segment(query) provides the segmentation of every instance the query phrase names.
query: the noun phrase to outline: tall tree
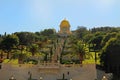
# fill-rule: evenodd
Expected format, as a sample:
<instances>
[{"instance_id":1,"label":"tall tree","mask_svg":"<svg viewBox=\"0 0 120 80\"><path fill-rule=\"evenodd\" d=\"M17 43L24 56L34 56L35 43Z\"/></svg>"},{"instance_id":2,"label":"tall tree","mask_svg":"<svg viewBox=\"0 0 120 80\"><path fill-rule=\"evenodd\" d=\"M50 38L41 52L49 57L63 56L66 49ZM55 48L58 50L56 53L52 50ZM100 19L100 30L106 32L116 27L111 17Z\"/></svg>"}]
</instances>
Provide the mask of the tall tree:
<instances>
[{"instance_id":1,"label":"tall tree","mask_svg":"<svg viewBox=\"0 0 120 80\"><path fill-rule=\"evenodd\" d=\"M89 40L89 43L93 45L93 47L92 47L94 51L102 49L101 48L101 43L104 35L102 33L98 32L96 33L95 33L93 37Z\"/></svg>"},{"instance_id":2,"label":"tall tree","mask_svg":"<svg viewBox=\"0 0 120 80\"><path fill-rule=\"evenodd\" d=\"M83 38L88 32L87 28L83 26L78 26L77 30L76 31L76 36L81 39L83 39Z\"/></svg>"},{"instance_id":3,"label":"tall tree","mask_svg":"<svg viewBox=\"0 0 120 80\"><path fill-rule=\"evenodd\" d=\"M54 38L56 34L56 33L55 29L45 29L45 30L40 32L40 34L49 38Z\"/></svg>"},{"instance_id":4,"label":"tall tree","mask_svg":"<svg viewBox=\"0 0 120 80\"><path fill-rule=\"evenodd\" d=\"M73 43L73 47L72 45L73 49L75 52L76 53L78 54L80 62L80 64L82 64L83 58L86 52L85 49L84 43L83 42L79 40L80 41L77 41L74 45Z\"/></svg>"},{"instance_id":5,"label":"tall tree","mask_svg":"<svg viewBox=\"0 0 120 80\"><path fill-rule=\"evenodd\" d=\"M9 54L12 49L17 47L19 43L19 38L15 35L7 35L1 42L0 46L3 51L7 52L7 59L9 59Z\"/></svg>"},{"instance_id":6,"label":"tall tree","mask_svg":"<svg viewBox=\"0 0 120 80\"><path fill-rule=\"evenodd\" d=\"M32 54L32 56L34 56L36 52L37 54L38 50L38 45L34 44L33 43L30 47L30 51Z\"/></svg>"},{"instance_id":7,"label":"tall tree","mask_svg":"<svg viewBox=\"0 0 120 80\"><path fill-rule=\"evenodd\" d=\"M35 42L35 38L36 38L35 34L30 32L17 32L13 34L16 34L18 36L20 43L20 45L27 45L25 46L32 44L30 43L34 43Z\"/></svg>"},{"instance_id":8,"label":"tall tree","mask_svg":"<svg viewBox=\"0 0 120 80\"><path fill-rule=\"evenodd\" d=\"M102 47L104 47L106 43L107 43L109 39L114 38L116 37L117 33L115 32L111 32L113 33L107 33L103 38L101 43Z\"/></svg>"},{"instance_id":9,"label":"tall tree","mask_svg":"<svg viewBox=\"0 0 120 80\"><path fill-rule=\"evenodd\" d=\"M27 56L26 55L22 53L26 50L26 46L24 45L19 45L18 47L18 51L19 49L20 51L18 55L18 60L19 64L23 63L23 59Z\"/></svg>"},{"instance_id":10,"label":"tall tree","mask_svg":"<svg viewBox=\"0 0 120 80\"><path fill-rule=\"evenodd\" d=\"M120 56L119 58L120 54L120 36L119 34L116 38L112 38L107 42L102 51L100 59L101 59L101 66L102 64L106 72L108 72L113 73L113 77L116 76L118 78L119 78L119 79L113 79L114 80L119 80L120 79L120 77L119 73L120 75L119 69L118 71L118 66L120 66L120 61L119 63L120 59Z\"/></svg>"}]
</instances>

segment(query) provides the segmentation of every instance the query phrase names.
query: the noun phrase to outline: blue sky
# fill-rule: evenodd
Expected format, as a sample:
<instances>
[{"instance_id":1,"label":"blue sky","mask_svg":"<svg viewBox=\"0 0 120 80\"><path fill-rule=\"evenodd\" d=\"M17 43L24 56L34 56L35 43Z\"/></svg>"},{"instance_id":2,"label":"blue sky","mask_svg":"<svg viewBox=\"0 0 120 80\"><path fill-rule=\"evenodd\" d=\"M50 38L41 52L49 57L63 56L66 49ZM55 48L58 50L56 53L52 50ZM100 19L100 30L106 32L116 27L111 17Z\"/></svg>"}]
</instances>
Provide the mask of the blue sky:
<instances>
[{"instance_id":1,"label":"blue sky","mask_svg":"<svg viewBox=\"0 0 120 80\"><path fill-rule=\"evenodd\" d=\"M73 30L77 29L77 26L84 26L88 28L98 27L103 26L114 26L119 27L120 25L120 0L0 0L0 34L4 34L4 32L11 33L22 31L28 31L33 32L40 31L45 29L52 28L56 29L58 32L60 23L65 17L68 21L69 20L71 26L71 30Z\"/></svg>"}]
</instances>

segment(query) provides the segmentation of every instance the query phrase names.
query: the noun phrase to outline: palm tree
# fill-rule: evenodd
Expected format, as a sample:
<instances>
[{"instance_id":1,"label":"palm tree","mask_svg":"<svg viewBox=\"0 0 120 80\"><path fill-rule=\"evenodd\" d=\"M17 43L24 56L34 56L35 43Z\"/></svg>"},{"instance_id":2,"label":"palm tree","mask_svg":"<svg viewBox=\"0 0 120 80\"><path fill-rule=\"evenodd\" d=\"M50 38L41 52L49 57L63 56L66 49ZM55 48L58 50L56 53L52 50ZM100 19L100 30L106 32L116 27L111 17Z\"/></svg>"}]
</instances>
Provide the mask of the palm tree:
<instances>
[{"instance_id":1,"label":"palm tree","mask_svg":"<svg viewBox=\"0 0 120 80\"><path fill-rule=\"evenodd\" d=\"M38 50L38 45L34 44L33 43L30 47L30 51L32 54L32 56L34 56L36 52L37 54Z\"/></svg>"},{"instance_id":2,"label":"palm tree","mask_svg":"<svg viewBox=\"0 0 120 80\"><path fill-rule=\"evenodd\" d=\"M20 51L18 58L18 61L20 64L23 63L23 58L25 57L23 53L23 52L26 48L26 46L24 45L19 45L18 47L18 51L19 49Z\"/></svg>"},{"instance_id":3,"label":"palm tree","mask_svg":"<svg viewBox=\"0 0 120 80\"><path fill-rule=\"evenodd\" d=\"M72 47L74 52L78 54L80 62L80 64L82 64L83 58L86 52L85 51L84 43L81 41L77 41L75 44L74 42Z\"/></svg>"}]
</instances>

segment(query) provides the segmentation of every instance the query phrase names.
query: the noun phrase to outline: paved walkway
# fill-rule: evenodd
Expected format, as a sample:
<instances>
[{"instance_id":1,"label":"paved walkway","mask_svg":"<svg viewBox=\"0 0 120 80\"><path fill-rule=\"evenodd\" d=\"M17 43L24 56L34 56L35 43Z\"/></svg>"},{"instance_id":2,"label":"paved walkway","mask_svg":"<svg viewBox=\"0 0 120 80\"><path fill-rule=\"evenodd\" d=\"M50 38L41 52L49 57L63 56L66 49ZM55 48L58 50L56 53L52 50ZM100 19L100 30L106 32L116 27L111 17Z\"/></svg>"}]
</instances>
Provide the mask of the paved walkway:
<instances>
[{"instance_id":1,"label":"paved walkway","mask_svg":"<svg viewBox=\"0 0 120 80\"><path fill-rule=\"evenodd\" d=\"M16 80L28 80L29 77L28 72L30 71L32 74L32 78L40 80L39 79L42 75L43 79L44 80L55 80L59 78L63 78L62 77L64 73L66 79L67 78L69 80L71 77L72 79L73 80L94 80L96 77L96 71L95 66L96 65L92 64L83 65L83 67L78 66L72 67L63 67L63 66L59 69L61 70L53 71L40 71L38 68L38 66L36 66L28 65L30 66L26 65L22 65L21 67L16 65L4 64L2 64L2 69L0 69L0 80L9 80L9 79L12 75L15 76Z\"/></svg>"}]
</instances>

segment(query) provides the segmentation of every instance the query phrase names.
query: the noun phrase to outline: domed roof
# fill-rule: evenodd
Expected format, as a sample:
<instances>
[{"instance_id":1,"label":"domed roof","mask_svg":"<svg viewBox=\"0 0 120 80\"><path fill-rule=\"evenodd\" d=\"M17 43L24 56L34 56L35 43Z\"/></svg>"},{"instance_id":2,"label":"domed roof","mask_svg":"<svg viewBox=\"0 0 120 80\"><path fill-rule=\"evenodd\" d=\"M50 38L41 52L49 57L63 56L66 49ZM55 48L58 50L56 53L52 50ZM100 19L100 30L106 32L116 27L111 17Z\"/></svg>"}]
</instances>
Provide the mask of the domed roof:
<instances>
[{"instance_id":1,"label":"domed roof","mask_svg":"<svg viewBox=\"0 0 120 80\"><path fill-rule=\"evenodd\" d=\"M61 21L60 26L61 27L70 27L69 21L68 21L65 19Z\"/></svg>"}]
</instances>

